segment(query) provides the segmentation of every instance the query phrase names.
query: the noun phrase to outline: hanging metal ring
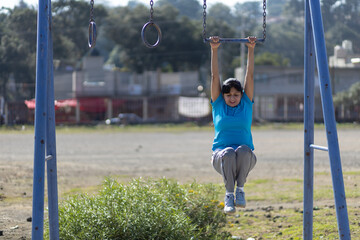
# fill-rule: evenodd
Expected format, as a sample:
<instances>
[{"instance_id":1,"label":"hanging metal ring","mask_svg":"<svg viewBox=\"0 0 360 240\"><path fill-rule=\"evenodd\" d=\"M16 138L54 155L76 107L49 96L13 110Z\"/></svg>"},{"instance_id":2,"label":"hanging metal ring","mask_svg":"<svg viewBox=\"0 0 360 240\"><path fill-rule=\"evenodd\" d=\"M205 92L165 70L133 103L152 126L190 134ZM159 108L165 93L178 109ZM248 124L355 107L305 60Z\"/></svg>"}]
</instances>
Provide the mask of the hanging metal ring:
<instances>
[{"instance_id":1,"label":"hanging metal ring","mask_svg":"<svg viewBox=\"0 0 360 240\"><path fill-rule=\"evenodd\" d=\"M161 30L159 26L153 22L152 21L148 21L143 27L141 32L141 36L144 43L148 48L154 48L158 46L160 44L162 36ZM154 26L157 31L157 35L158 35L157 41L153 44L150 44L146 39L145 34L146 28L149 26Z\"/></svg>"},{"instance_id":2,"label":"hanging metal ring","mask_svg":"<svg viewBox=\"0 0 360 240\"><path fill-rule=\"evenodd\" d=\"M95 47L96 43L96 25L94 21L92 19L89 24L89 28L88 43L89 48L91 48Z\"/></svg>"}]
</instances>

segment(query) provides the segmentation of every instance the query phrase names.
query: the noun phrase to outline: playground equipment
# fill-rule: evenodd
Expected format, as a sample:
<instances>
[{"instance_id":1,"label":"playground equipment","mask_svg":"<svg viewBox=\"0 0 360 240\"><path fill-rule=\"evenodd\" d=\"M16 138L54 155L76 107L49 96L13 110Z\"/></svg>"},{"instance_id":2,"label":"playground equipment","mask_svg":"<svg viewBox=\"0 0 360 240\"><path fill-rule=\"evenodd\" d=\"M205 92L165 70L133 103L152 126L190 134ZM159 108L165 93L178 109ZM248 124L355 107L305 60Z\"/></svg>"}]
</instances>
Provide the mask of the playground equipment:
<instances>
[{"instance_id":1,"label":"playground equipment","mask_svg":"<svg viewBox=\"0 0 360 240\"><path fill-rule=\"evenodd\" d=\"M36 74L36 89L35 128L34 153L33 197L32 230L32 239L43 239L44 207L44 191L45 161L47 168L48 198L49 221L50 233L50 239L59 239L58 202L57 175L56 152L55 129L54 85L53 76L53 45L51 30L51 0L39 0L37 36L37 51Z\"/></svg>"},{"instance_id":2,"label":"playground equipment","mask_svg":"<svg viewBox=\"0 0 360 240\"><path fill-rule=\"evenodd\" d=\"M207 7L206 0L203 0L203 40L204 42L208 42L211 41L210 39L206 37L206 18L207 14L206 11ZM263 0L263 38L257 38L256 42L265 42L266 36L266 0ZM250 41L246 38L220 38L219 41L221 43L227 42L234 43L243 43L248 42Z\"/></svg>"},{"instance_id":3,"label":"playground equipment","mask_svg":"<svg viewBox=\"0 0 360 240\"><path fill-rule=\"evenodd\" d=\"M340 156L329 73L320 4L320 0L305 0L305 26L304 93L304 183L304 206L303 229L303 239L307 240L312 239L313 226L313 149L328 151L330 160L338 226L339 238L343 240L351 239ZM36 82L36 91L34 161L32 223L32 239L43 239L44 205L44 191L45 161L47 166L48 198L50 239L59 239L58 201L56 155L55 128L54 95L53 66L51 24L51 0L39 0L38 9L37 47ZM317 62L324 119L328 143L328 147L314 145L314 90L315 54ZM89 29L89 47L94 47L96 40L96 26L93 20L93 0L91 0L91 13ZM266 37L266 4L264 0L263 42ZM152 21L152 12L150 9L150 21L143 26L142 35L148 26L156 25ZM206 37L206 0L205 0L204 17L204 40L209 41ZM238 39L223 39L223 42L245 42L248 40ZM161 33L158 27L158 41L151 47L155 47L160 43Z\"/></svg>"},{"instance_id":4,"label":"playground equipment","mask_svg":"<svg viewBox=\"0 0 360 240\"><path fill-rule=\"evenodd\" d=\"M159 26L153 21L153 14L154 10L153 9L153 0L150 0L150 17L149 22L145 23L145 24L142 29L141 34L142 39L145 45L149 48L154 48L158 46L160 44L162 36L161 30ZM146 36L146 29L151 26L152 26L156 29L157 33L157 41L153 44L151 44L147 41Z\"/></svg>"},{"instance_id":5,"label":"playground equipment","mask_svg":"<svg viewBox=\"0 0 360 240\"><path fill-rule=\"evenodd\" d=\"M88 44L89 48L91 48L95 47L96 43L96 39L97 35L96 30L96 24L94 18L94 0L90 0L90 6L91 4L90 13L89 27Z\"/></svg>"},{"instance_id":6,"label":"playground equipment","mask_svg":"<svg viewBox=\"0 0 360 240\"><path fill-rule=\"evenodd\" d=\"M157 47L160 43L162 35L159 26L153 22L153 0L150 0L150 20L143 27L141 32L141 36L144 43L147 47L152 48ZM158 36L157 41L153 44L151 44L146 40L145 33L148 26L154 26L157 31ZM206 18L207 14L206 11L207 7L206 0L204 0L203 3L203 41L206 42L212 41L210 39L206 37ZM263 38L257 38L256 42L264 42L266 38L266 0L263 0ZM221 38L220 37L219 42L224 43L224 42L241 43L249 42L247 38Z\"/></svg>"},{"instance_id":7,"label":"playground equipment","mask_svg":"<svg viewBox=\"0 0 360 240\"><path fill-rule=\"evenodd\" d=\"M303 227L303 239L308 240L312 239L313 227L313 178L314 168L313 155L314 149L328 151L329 155L332 177L333 186L336 209L339 239L351 239L344 186L340 155L333 102L328 64L320 4L320 0L305 0L305 18L304 79L304 194ZM314 91L315 57L316 55L318 73L320 84L321 99L327 138L328 147L318 146L314 144Z\"/></svg>"}]
</instances>

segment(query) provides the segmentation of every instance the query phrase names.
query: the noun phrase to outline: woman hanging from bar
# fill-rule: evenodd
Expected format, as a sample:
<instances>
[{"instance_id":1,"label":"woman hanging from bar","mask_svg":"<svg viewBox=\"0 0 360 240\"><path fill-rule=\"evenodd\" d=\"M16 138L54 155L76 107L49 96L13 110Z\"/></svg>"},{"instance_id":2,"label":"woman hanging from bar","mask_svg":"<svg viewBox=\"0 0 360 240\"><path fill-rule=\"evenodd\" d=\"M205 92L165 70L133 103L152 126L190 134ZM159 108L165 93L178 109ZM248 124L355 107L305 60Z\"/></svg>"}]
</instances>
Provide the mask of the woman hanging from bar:
<instances>
[{"instance_id":1,"label":"woman hanging from bar","mask_svg":"<svg viewBox=\"0 0 360 240\"><path fill-rule=\"evenodd\" d=\"M240 81L234 78L227 79L221 87L218 66L218 56L217 52L220 44L218 36L210 37L211 53L211 99L213 120L215 131L215 135L212 148L212 164L216 171L221 174L224 180L226 190L224 211L227 215L236 211L235 206L242 207L246 206L244 187L248 174L255 166L257 159L253 152L254 148L251 131L252 117L252 110L254 90L254 82L253 78L254 66L254 52L256 37L248 37L249 43L246 43L248 50L248 60L246 74L243 88ZM236 183L236 190L234 195L235 185Z\"/></svg>"}]
</instances>

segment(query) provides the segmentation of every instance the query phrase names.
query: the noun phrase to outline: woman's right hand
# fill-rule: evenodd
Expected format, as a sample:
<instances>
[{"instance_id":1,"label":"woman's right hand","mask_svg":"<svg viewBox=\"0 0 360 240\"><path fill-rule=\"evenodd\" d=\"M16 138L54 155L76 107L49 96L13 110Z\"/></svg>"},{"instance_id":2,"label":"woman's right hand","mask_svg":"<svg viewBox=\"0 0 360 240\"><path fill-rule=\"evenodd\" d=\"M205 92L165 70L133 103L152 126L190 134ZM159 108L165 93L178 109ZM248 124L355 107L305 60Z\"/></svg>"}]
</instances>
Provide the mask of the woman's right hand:
<instances>
[{"instance_id":1,"label":"woman's right hand","mask_svg":"<svg viewBox=\"0 0 360 240\"><path fill-rule=\"evenodd\" d=\"M249 43L246 43L246 46L249 48L254 49L256 44L256 40L257 38L252 36L247 38L249 41Z\"/></svg>"},{"instance_id":2,"label":"woman's right hand","mask_svg":"<svg viewBox=\"0 0 360 240\"><path fill-rule=\"evenodd\" d=\"M219 41L219 37L217 36L212 36L208 39L210 39L210 44L212 49L217 49L220 45L221 43Z\"/></svg>"}]
</instances>

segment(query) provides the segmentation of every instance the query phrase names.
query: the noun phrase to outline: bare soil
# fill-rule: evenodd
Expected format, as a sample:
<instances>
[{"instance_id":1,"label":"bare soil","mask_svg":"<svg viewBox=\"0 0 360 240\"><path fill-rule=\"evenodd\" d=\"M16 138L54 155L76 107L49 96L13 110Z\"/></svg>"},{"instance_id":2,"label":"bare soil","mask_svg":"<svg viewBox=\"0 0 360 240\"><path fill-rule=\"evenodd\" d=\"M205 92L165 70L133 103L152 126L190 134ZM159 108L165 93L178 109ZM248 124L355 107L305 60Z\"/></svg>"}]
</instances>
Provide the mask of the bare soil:
<instances>
[{"instance_id":1,"label":"bare soil","mask_svg":"<svg viewBox=\"0 0 360 240\"><path fill-rule=\"evenodd\" d=\"M196 181L205 183L210 182L221 183L222 179L213 169L210 162L213 131L156 132L98 131L85 131L72 133L61 132L57 134L57 157L59 202L68 195L81 189L85 191L93 191L95 186L100 185L106 176L113 176L125 182L132 178L143 177L164 177L177 179L181 183ZM32 193L32 186L34 154L34 136L32 132L0 132L0 239L31 239ZM258 163L249 176L248 181L254 179L299 178L303 178L303 130L253 130L253 137ZM343 171L360 171L360 129L338 130L338 132ZM330 172L329 158L327 152L315 152L315 172ZM326 146L325 130L315 130L315 144ZM249 202L250 209L254 203Z\"/></svg>"}]
</instances>

